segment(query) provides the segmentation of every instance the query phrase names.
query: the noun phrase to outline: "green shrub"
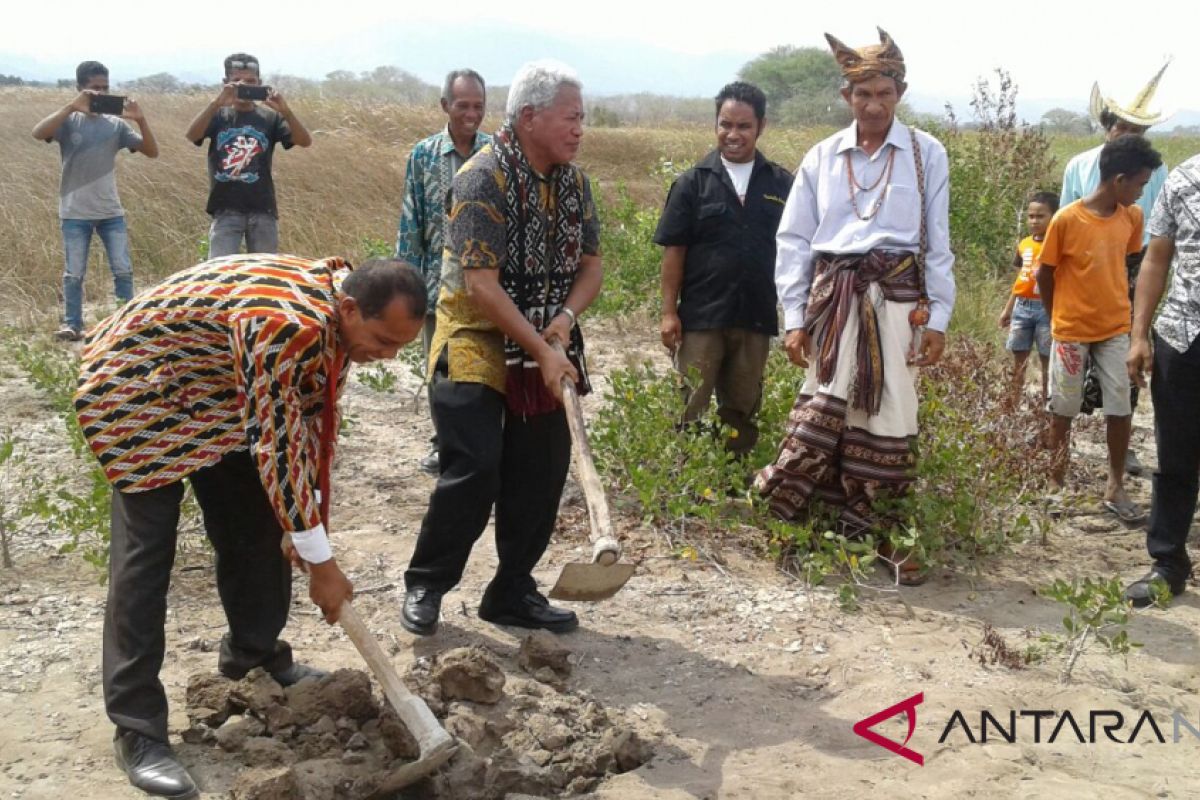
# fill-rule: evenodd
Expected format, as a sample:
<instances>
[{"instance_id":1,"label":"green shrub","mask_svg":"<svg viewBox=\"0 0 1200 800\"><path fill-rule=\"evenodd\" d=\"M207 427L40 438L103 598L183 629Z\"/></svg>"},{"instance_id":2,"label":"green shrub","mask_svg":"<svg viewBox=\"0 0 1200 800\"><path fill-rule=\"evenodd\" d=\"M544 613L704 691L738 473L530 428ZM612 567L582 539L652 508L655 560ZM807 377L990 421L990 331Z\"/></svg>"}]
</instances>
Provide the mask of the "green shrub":
<instances>
[{"instance_id":1,"label":"green shrub","mask_svg":"<svg viewBox=\"0 0 1200 800\"><path fill-rule=\"evenodd\" d=\"M981 79L976 83L971 105L977 130L962 131L951 109L944 127L931 130L946 146L949 163L951 199L950 206L950 233L960 279L1009 276L1015 246L1022 235L1024 214L1028 195L1035 190L1057 190L1060 183L1050 151L1050 142L1040 127L1019 124L1015 110L1017 89L1006 70L996 69L997 86Z\"/></svg>"},{"instance_id":2,"label":"green shrub","mask_svg":"<svg viewBox=\"0 0 1200 800\"><path fill-rule=\"evenodd\" d=\"M616 190L616 198L608 204L604 202L599 191L595 193L598 213L602 223L600 248L604 264L604 279L603 288L592 308L596 314L614 316L659 307L659 282L661 249L652 242L660 211L656 208L641 208L631 197L624 183L618 183Z\"/></svg>"},{"instance_id":3,"label":"green shrub","mask_svg":"<svg viewBox=\"0 0 1200 800\"><path fill-rule=\"evenodd\" d=\"M675 375L658 375L648 366L616 371L610 377L610 387L592 424L592 445L610 487L634 513L654 524L721 538L732 530L758 529L760 542L792 569L815 584L836 571L858 577L870 564L879 536L888 536L897 547L912 550L924 563L971 565L1035 531L1044 521L1024 509L1042 484L1048 457L1028 444L1042 422L1034 415L1004 415L1000 410L1007 387L1004 363L991 348L966 341L954 342L940 365L922 372L917 488L903 499L879 504L880 517L889 521L865 539L847 538L820 508L802 522L779 521L747 487L752 472L773 461L804 373L790 365L780 350L771 355L765 376L763 405L759 416L760 440L746 463L728 457L722 445L728 433L711 413L697 429L678 430L684 404Z\"/></svg>"}]
</instances>

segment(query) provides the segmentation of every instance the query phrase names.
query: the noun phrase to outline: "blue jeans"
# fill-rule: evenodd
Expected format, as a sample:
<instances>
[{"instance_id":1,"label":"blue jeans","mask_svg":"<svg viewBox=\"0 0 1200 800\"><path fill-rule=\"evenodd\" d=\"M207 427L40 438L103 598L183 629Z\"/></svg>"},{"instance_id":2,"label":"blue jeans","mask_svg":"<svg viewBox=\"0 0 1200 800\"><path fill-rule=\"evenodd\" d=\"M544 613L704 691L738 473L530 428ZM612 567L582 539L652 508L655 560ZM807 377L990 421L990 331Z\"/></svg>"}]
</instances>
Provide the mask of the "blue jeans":
<instances>
[{"instance_id":1,"label":"blue jeans","mask_svg":"<svg viewBox=\"0 0 1200 800\"><path fill-rule=\"evenodd\" d=\"M1052 340L1050 318L1041 300L1032 298L1018 297L1015 302L1011 318L1010 333L1005 347L1012 352L1029 352L1036 343L1040 357L1047 359L1050 355Z\"/></svg>"},{"instance_id":2,"label":"blue jeans","mask_svg":"<svg viewBox=\"0 0 1200 800\"><path fill-rule=\"evenodd\" d=\"M82 311L84 278L86 273L90 244L93 232L98 234L105 248L114 283L114 294L120 303L128 302L133 296L133 280L127 229L124 216L98 220L62 219L61 226L63 235L65 258L65 270L63 275L64 323L77 331L84 328Z\"/></svg>"},{"instance_id":3,"label":"blue jeans","mask_svg":"<svg viewBox=\"0 0 1200 800\"><path fill-rule=\"evenodd\" d=\"M209 234L209 257L214 258L238 254L244 237L247 247L246 253L278 253L278 233L277 220L272 214L263 212L245 212L225 210L218 212L213 216Z\"/></svg>"}]
</instances>

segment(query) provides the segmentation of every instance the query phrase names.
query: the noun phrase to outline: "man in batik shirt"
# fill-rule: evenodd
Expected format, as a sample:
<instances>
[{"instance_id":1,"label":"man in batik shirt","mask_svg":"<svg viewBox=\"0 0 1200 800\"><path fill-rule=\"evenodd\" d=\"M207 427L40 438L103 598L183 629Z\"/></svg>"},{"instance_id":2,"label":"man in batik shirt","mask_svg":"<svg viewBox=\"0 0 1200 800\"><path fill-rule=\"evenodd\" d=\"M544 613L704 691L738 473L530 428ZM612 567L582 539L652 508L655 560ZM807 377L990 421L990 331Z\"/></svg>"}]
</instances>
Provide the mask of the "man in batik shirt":
<instances>
[{"instance_id":1,"label":"man in batik shirt","mask_svg":"<svg viewBox=\"0 0 1200 800\"><path fill-rule=\"evenodd\" d=\"M948 169L945 149L934 137L898 122L894 112L906 88L904 57L889 36L880 29L881 44L856 51L827 35L846 82L841 92L856 118L852 125L814 146L801 161L777 234L776 284L784 315L787 353L792 362L808 370L776 461L760 472L755 484L777 515L797 519L814 500L836 511L845 530L852 535L877 527L876 502L908 492L915 475L912 442L918 431L915 367L935 364L941 356L955 295L948 231ZM919 580L917 573L905 573L906 583Z\"/></svg>"},{"instance_id":2,"label":"man in batik shirt","mask_svg":"<svg viewBox=\"0 0 1200 800\"><path fill-rule=\"evenodd\" d=\"M435 633L443 595L459 582L473 546L494 512L498 569L477 607L480 618L492 623L565 632L578 626L575 613L549 605L531 574L550 541L570 460L570 435L561 398L561 380L572 379L581 393L587 389L582 336L575 322L596 297L602 280L598 223L588 179L573 162L582 137L583 108L579 78L567 67L550 61L523 65L509 89L505 126L454 178L436 330L430 356L434 417L439 440L441 469L405 578L407 590L402 613L402 626L421 636Z\"/></svg>"},{"instance_id":3,"label":"man in batik shirt","mask_svg":"<svg viewBox=\"0 0 1200 800\"><path fill-rule=\"evenodd\" d=\"M1193 566L1186 547L1200 489L1200 335L1200 154L1171 171L1157 200L1148 227L1151 239L1138 277L1128 367L1132 380L1144 386L1144 372L1152 370L1150 389L1154 409L1158 467L1154 477L1147 545L1153 564L1148 574L1127 588L1126 596L1136 608L1149 605L1157 595L1156 587L1176 596L1184 591ZM1170 275L1170 286L1155 325L1151 348L1151 324Z\"/></svg>"},{"instance_id":4,"label":"man in batik shirt","mask_svg":"<svg viewBox=\"0 0 1200 800\"><path fill-rule=\"evenodd\" d=\"M166 605L185 478L190 482L215 552L217 586L230 629L221 642L218 669L236 680L260 666L284 686L321 672L294 662L289 645L278 638L287 620L291 596L291 565L308 569L311 597L332 623L353 589L333 558L325 531L329 498L328 477L337 425L336 400L350 364L389 358L420 333L425 307L424 283L410 266L392 261L369 262L354 272L339 258L311 261L293 257L258 255L214 260L180 272L140 295L91 331L84 350L75 406L82 432L113 486L109 588L103 638L103 686L107 714L116 726L116 756L133 785L153 795L192 797L196 786L168 746L168 705L158 673L164 658Z\"/></svg>"}]
</instances>

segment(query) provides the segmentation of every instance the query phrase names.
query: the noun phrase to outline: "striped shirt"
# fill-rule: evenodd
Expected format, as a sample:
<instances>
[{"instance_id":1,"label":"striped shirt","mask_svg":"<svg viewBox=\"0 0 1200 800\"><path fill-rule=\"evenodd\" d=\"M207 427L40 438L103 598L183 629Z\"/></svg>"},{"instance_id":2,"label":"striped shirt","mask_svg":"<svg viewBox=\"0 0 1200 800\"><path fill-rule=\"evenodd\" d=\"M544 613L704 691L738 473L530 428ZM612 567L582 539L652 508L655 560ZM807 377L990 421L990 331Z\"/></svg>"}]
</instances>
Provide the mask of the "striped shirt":
<instances>
[{"instance_id":1,"label":"striped shirt","mask_svg":"<svg viewBox=\"0 0 1200 800\"><path fill-rule=\"evenodd\" d=\"M119 491L133 493L165 486L217 462L230 452L249 449L283 529L293 532L322 528L317 498L321 413L325 401L327 376L336 371L340 394L349 363L338 350L336 303L342 270L350 267L340 259L309 260L285 255L254 255L216 259L177 273L139 296L88 334L74 406L85 437L111 482Z\"/></svg>"}]
</instances>

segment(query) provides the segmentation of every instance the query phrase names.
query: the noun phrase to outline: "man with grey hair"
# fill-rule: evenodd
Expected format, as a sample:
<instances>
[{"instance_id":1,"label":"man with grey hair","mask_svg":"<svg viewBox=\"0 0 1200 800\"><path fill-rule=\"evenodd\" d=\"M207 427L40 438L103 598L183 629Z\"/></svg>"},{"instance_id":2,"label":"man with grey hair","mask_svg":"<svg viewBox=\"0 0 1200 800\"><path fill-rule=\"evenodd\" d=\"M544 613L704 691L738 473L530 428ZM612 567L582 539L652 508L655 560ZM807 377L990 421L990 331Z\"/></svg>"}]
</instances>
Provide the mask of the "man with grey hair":
<instances>
[{"instance_id":1,"label":"man with grey hair","mask_svg":"<svg viewBox=\"0 0 1200 800\"><path fill-rule=\"evenodd\" d=\"M480 130L486 108L486 86L483 78L474 69L464 68L451 71L445 78L440 103L448 121L443 130L416 143L407 161L403 204L398 229L395 257L417 267L425 279L428 290L427 314L422 339L424 356L427 361L436 324L436 310L441 274L445 206L452 179L465 162L492 139ZM436 433L432 439L432 450L418 463L422 472L437 476L439 464ZM432 388L428 396L432 410Z\"/></svg>"},{"instance_id":2,"label":"man with grey hair","mask_svg":"<svg viewBox=\"0 0 1200 800\"><path fill-rule=\"evenodd\" d=\"M589 390L577 320L598 295L602 279L598 222L588 179L572 162L580 145L584 115L580 82L573 71L558 63L536 62L520 68L509 90L506 124L454 177L446 225L446 243L436 327L430 353L433 416L438 435L441 471L408 568L401 624L412 633L430 636L436 629L443 595L459 582L473 545L484 530L494 505L498 568L478 607L479 617L492 623L565 632L578 626L575 613L550 606L530 574L549 544L570 459L570 436L561 399L561 380L571 379L581 394Z\"/></svg>"}]
</instances>

